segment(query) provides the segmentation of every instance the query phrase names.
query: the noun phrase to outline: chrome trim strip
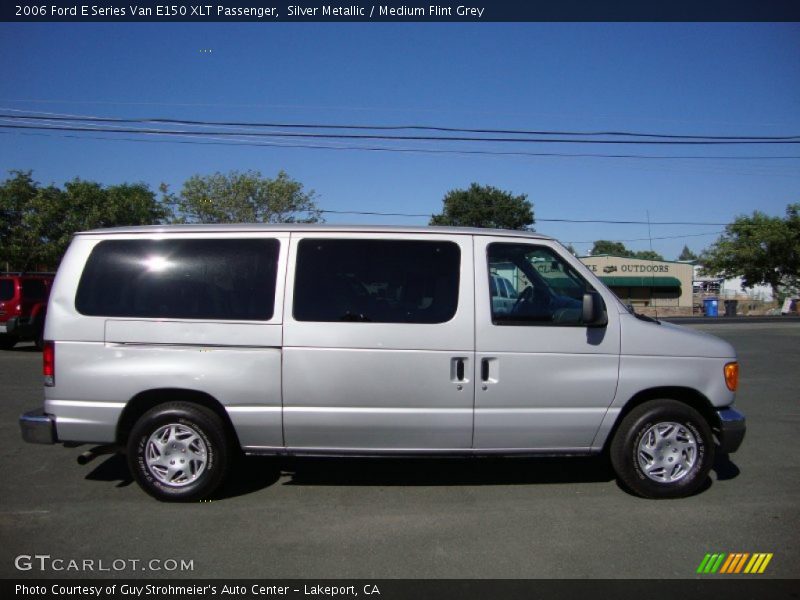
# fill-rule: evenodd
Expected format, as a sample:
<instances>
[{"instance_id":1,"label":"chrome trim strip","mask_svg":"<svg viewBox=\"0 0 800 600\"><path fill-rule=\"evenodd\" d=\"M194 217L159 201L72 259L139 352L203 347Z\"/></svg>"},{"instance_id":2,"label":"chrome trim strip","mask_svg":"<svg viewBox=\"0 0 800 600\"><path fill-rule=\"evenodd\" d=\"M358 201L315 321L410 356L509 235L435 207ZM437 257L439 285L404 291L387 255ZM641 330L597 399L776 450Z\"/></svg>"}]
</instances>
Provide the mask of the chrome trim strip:
<instances>
[{"instance_id":1,"label":"chrome trim strip","mask_svg":"<svg viewBox=\"0 0 800 600\"><path fill-rule=\"evenodd\" d=\"M351 413L412 414L473 414L473 408L441 408L419 407L377 407L373 406L357 407L306 406L283 406L283 412L306 413Z\"/></svg>"},{"instance_id":2,"label":"chrome trim strip","mask_svg":"<svg viewBox=\"0 0 800 600\"><path fill-rule=\"evenodd\" d=\"M596 454L600 451L588 447L548 449L508 448L492 449L476 449L472 448L462 449L425 449L403 448L394 449L374 448L338 448L294 447L248 446L242 448L246 454L255 455L319 456L342 457L405 457L438 456L474 457L498 455L512 456L586 456Z\"/></svg>"},{"instance_id":3,"label":"chrome trim strip","mask_svg":"<svg viewBox=\"0 0 800 600\"><path fill-rule=\"evenodd\" d=\"M101 402L89 401L67 400L47 400L48 406L55 407L68 407L91 408L113 408L122 409L126 406L127 402Z\"/></svg>"}]
</instances>

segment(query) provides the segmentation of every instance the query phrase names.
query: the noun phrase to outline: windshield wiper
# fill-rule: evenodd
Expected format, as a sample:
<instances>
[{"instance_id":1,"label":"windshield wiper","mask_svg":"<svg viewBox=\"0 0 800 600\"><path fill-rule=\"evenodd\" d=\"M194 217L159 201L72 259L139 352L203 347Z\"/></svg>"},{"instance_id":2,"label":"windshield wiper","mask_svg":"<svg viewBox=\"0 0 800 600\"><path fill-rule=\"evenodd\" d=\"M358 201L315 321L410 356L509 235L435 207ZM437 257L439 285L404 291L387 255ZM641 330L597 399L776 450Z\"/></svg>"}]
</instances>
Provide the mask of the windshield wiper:
<instances>
[{"instance_id":1,"label":"windshield wiper","mask_svg":"<svg viewBox=\"0 0 800 600\"><path fill-rule=\"evenodd\" d=\"M631 314L638 319L646 322L650 322L655 323L660 325L662 323L658 319L639 313L635 312L633 305L629 304L625 306Z\"/></svg>"}]
</instances>

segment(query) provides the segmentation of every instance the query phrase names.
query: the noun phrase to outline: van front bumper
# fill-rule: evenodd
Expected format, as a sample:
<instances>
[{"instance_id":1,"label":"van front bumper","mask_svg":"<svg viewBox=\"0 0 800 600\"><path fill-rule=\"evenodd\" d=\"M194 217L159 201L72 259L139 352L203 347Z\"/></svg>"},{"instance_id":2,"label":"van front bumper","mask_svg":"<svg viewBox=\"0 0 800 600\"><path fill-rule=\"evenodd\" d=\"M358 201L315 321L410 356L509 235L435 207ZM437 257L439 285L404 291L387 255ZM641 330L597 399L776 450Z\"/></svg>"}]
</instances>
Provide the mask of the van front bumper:
<instances>
[{"instance_id":1,"label":"van front bumper","mask_svg":"<svg viewBox=\"0 0 800 600\"><path fill-rule=\"evenodd\" d=\"M720 448L724 453L733 453L739 448L744 438L746 430L746 420L743 414L732 408L728 408L718 409L719 429L718 435Z\"/></svg>"},{"instance_id":2,"label":"van front bumper","mask_svg":"<svg viewBox=\"0 0 800 600\"><path fill-rule=\"evenodd\" d=\"M11 317L5 321L0 324L0 334L13 334L17 328L18 322L18 317Z\"/></svg>"},{"instance_id":3,"label":"van front bumper","mask_svg":"<svg viewBox=\"0 0 800 600\"><path fill-rule=\"evenodd\" d=\"M42 409L38 409L26 413L20 416L19 422L23 440L30 443L49 444L54 444L58 442L54 416L44 413Z\"/></svg>"}]
</instances>

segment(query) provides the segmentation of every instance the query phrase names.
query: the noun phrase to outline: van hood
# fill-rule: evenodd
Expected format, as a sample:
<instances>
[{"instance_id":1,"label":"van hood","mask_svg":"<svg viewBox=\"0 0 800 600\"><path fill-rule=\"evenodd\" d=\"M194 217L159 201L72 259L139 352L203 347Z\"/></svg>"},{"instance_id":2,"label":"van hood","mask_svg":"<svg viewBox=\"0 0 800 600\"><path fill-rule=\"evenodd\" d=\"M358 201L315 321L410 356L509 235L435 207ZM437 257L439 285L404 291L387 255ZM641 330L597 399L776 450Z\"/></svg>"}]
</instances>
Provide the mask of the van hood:
<instances>
[{"instance_id":1,"label":"van hood","mask_svg":"<svg viewBox=\"0 0 800 600\"><path fill-rule=\"evenodd\" d=\"M736 359L736 353L732 345L721 339L701 331L661 321L660 323L641 320L629 313L620 315L621 327L621 354L626 355L639 355Z\"/></svg>"}]
</instances>

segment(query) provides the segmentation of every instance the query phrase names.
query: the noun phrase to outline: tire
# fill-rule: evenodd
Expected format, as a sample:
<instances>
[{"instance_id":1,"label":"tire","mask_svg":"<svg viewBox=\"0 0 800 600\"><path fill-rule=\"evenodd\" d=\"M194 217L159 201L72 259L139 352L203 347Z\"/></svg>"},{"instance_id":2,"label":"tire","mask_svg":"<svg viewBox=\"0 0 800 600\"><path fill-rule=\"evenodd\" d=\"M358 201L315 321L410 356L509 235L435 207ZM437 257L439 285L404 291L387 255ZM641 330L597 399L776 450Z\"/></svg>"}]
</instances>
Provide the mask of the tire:
<instances>
[{"instance_id":1,"label":"tire","mask_svg":"<svg viewBox=\"0 0 800 600\"><path fill-rule=\"evenodd\" d=\"M40 351L42 351L44 347L44 331L46 315L46 311L42 311L35 318L33 325L34 333L33 340L36 348Z\"/></svg>"},{"instance_id":2,"label":"tire","mask_svg":"<svg viewBox=\"0 0 800 600\"><path fill-rule=\"evenodd\" d=\"M161 501L198 501L209 497L222 482L226 474L231 454L230 443L226 435L221 419L210 409L187 402L169 402L155 407L146 413L135 423L127 442L128 465L136 481L147 493Z\"/></svg>"},{"instance_id":3,"label":"tire","mask_svg":"<svg viewBox=\"0 0 800 600\"><path fill-rule=\"evenodd\" d=\"M660 399L647 402L633 409L622 421L614 436L609 451L611 463L622 485L637 495L647 498L679 498L694 494L705 484L714 459L715 446L710 426L697 410L679 401L668 399Z\"/></svg>"},{"instance_id":4,"label":"tire","mask_svg":"<svg viewBox=\"0 0 800 600\"><path fill-rule=\"evenodd\" d=\"M44 348L44 338L43 329L41 329L35 334L34 341L35 347L41 352Z\"/></svg>"},{"instance_id":5,"label":"tire","mask_svg":"<svg viewBox=\"0 0 800 600\"><path fill-rule=\"evenodd\" d=\"M18 342L18 338L14 335L4 334L0 334L0 349L5 350L9 350L13 348L16 344Z\"/></svg>"}]
</instances>

